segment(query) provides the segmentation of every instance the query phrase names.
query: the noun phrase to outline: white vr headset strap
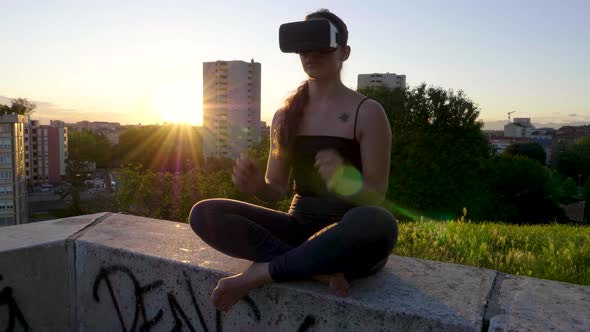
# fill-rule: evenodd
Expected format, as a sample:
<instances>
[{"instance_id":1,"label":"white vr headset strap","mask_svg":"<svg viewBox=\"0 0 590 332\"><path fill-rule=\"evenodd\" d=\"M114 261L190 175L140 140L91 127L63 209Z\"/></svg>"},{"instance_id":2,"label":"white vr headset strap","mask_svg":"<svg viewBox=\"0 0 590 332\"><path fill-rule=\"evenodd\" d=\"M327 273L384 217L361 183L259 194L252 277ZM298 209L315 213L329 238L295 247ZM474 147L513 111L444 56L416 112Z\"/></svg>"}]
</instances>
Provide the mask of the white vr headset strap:
<instances>
[{"instance_id":1,"label":"white vr headset strap","mask_svg":"<svg viewBox=\"0 0 590 332\"><path fill-rule=\"evenodd\" d=\"M334 26L329 20L330 28L330 47L333 48L337 48L339 44L338 45L337 39L336 37L339 31L338 30L336 26Z\"/></svg>"}]
</instances>

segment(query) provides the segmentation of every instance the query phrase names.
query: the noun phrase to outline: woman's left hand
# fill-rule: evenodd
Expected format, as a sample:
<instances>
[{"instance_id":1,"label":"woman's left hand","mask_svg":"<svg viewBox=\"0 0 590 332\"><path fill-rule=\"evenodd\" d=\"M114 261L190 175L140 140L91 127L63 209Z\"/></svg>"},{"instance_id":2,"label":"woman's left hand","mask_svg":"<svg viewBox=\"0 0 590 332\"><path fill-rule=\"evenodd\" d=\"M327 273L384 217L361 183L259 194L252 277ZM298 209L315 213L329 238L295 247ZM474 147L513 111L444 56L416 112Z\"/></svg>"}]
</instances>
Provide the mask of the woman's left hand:
<instances>
[{"instance_id":1,"label":"woman's left hand","mask_svg":"<svg viewBox=\"0 0 590 332\"><path fill-rule=\"evenodd\" d=\"M336 182L339 173L342 171L344 163L342 158L338 152L333 149L319 151L316 155L315 162L315 166L318 170L318 172L326 184L326 187L330 190L332 190Z\"/></svg>"}]
</instances>

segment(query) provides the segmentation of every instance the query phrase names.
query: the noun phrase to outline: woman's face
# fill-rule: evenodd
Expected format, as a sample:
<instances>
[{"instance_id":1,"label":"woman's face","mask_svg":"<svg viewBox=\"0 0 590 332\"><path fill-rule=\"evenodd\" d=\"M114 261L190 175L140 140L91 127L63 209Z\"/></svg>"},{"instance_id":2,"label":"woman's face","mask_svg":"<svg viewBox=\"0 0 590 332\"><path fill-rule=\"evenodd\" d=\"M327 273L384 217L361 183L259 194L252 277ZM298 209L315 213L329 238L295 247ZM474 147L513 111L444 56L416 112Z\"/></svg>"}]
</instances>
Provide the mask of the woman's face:
<instances>
[{"instance_id":1,"label":"woman's face","mask_svg":"<svg viewBox=\"0 0 590 332\"><path fill-rule=\"evenodd\" d=\"M299 54L302 66L304 70L310 78L319 79L323 79L337 76L340 70L342 53L342 47L339 46L337 49L328 50L320 52L318 51L302 53Z\"/></svg>"},{"instance_id":2,"label":"woman's face","mask_svg":"<svg viewBox=\"0 0 590 332\"><path fill-rule=\"evenodd\" d=\"M338 76L343 62L347 59L350 52L350 47L348 46L343 47L339 45L337 49L333 49L329 48L325 50L301 53L299 54L302 66L304 70L310 78L319 79L324 79ZM309 20L317 19L316 17Z\"/></svg>"}]
</instances>

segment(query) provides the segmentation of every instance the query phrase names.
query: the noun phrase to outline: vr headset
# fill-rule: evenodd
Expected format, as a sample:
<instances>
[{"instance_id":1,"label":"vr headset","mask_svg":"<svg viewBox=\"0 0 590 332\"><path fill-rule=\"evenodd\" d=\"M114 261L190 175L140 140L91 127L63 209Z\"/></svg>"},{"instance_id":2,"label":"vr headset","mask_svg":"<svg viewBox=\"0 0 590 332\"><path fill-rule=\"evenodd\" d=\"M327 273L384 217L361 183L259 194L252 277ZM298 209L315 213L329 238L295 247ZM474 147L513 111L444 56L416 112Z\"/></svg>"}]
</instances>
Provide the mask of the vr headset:
<instances>
[{"instance_id":1,"label":"vr headset","mask_svg":"<svg viewBox=\"0 0 590 332\"><path fill-rule=\"evenodd\" d=\"M340 45L344 45L344 37L339 33L337 28L328 20L312 20L296 22L282 24L279 29L279 42L281 51L285 53L299 53L317 51L328 51L331 49L335 49Z\"/></svg>"}]
</instances>

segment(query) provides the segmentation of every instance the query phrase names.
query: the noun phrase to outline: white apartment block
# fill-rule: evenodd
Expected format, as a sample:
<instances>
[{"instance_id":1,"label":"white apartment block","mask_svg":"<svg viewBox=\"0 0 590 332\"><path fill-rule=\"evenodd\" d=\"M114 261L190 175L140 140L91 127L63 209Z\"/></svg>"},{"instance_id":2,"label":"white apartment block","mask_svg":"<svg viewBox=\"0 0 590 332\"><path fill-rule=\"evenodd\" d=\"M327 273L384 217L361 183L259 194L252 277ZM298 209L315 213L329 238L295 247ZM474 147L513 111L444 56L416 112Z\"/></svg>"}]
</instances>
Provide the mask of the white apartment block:
<instances>
[{"instance_id":1,"label":"white apartment block","mask_svg":"<svg viewBox=\"0 0 590 332\"><path fill-rule=\"evenodd\" d=\"M28 119L25 115L9 114L0 115L0 226L12 225L26 223L28 219L27 184L26 185L25 159L24 126Z\"/></svg>"},{"instance_id":2,"label":"white apartment block","mask_svg":"<svg viewBox=\"0 0 590 332\"><path fill-rule=\"evenodd\" d=\"M377 87L379 86L391 88L399 88L404 89L406 86L406 75L398 75L394 73L374 73L370 74L359 74L358 76L357 89L368 87Z\"/></svg>"},{"instance_id":3,"label":"white apartment block","mask_svg":"<svg viewBox=\"0 0 590 332\"><path fill-rule=\"evenodd\" d=\"M61 182L66 173L66 162L68 155L68 128L64 127L64 123L60 121L51 121L51 125L40 125L38 120L29 120L25 126L25 146L26 176L33 186L36 186L44 183L57 184Z\"/></svg>"},{"instance_id":4,"label":"white apartment block","mask_svg":"<svg viewBox=\"0 0 590 332\"><path fill-rule=\"evenodd\" d=\"M531 135L536 129L531 123L530 118L513 118L513 122L509 123L504 126L504 137L530 137Z\"/></svg>"},{"instance_id":5,"label":"white apartment block","mask_svg":"<svg viewBox=\"0 0 590 332\"><path fill-rule=\"evenodd\" d=\"M242 61L225 61L203 62L203 150L205 157L213 156L233 158L239 155L243 151L255 145L260 139L261 86L261 64L256 62L252 59L250 63Z\"/></svg>"}]
</instances>

